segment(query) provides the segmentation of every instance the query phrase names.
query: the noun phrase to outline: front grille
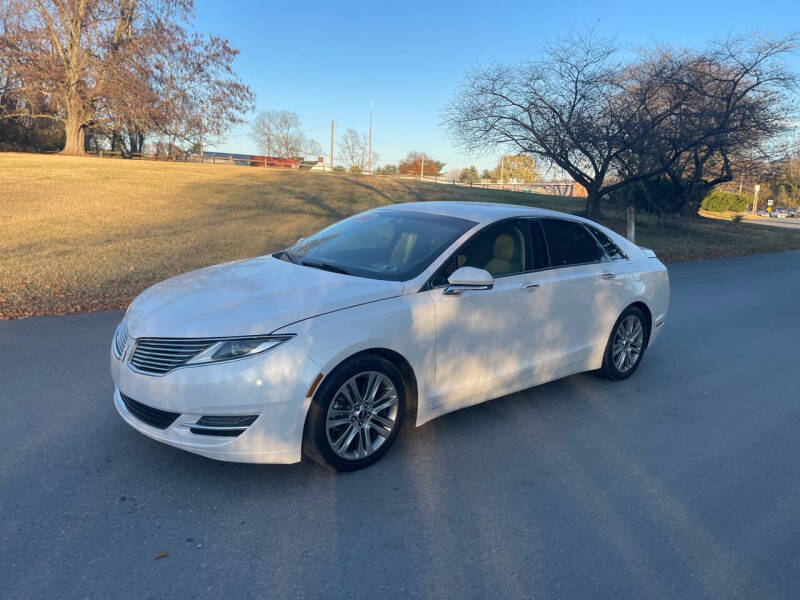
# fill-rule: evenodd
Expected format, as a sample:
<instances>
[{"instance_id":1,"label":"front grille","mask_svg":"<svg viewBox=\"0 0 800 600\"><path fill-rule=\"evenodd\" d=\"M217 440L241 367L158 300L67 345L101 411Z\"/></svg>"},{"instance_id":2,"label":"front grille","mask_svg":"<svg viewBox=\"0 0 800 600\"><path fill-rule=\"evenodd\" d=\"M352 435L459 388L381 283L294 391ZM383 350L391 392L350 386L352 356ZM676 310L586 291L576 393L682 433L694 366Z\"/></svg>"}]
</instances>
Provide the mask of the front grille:
<instances>
[{"instance_id":1,"label":"front grille","mask_svg":"<svg viewBox=\"0 0 800 600\"><path fill-rule=\"evenodd\" d=\"M128 338L128 334L124 318L123 320L118 326L115 332L113 341L115 354L118 358L122 358Z\"/></svg>"},{"instance_id":2,"label":"front grille","mask_svg":"<svg viewBox=\"0 0 800 600\"><path fill-rule=\"evenodd\" d=\"M212 339L166 338L143 338L137 341L136 347L130 361L135 368L146 373L163 375L184 364L193 357L219 341Z\"/></svg>"},{"instance_id":3,"label":"front grille","mask_svg":"<svg viewBox=\"0 0 800 600\"><path fill-rule=\"evenodd\" d=\"M143 404L132 399L121 393L119 394L128 411L135 417L141 421L153 427L163 430L170 426L180 415L180 413L174 413L154 408Z\"/></svg>"}]
</instances>

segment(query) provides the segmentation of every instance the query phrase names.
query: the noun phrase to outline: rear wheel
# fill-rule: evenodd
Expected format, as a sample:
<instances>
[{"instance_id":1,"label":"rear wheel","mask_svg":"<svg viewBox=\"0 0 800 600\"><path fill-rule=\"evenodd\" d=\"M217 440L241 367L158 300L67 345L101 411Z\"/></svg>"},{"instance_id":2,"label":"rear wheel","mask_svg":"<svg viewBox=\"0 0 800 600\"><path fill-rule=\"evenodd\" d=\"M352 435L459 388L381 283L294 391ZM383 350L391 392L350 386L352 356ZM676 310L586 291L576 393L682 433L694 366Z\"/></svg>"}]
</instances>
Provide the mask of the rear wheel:
<instances>
[{"instance_id":1,"label":"rear wheel","mask_svg":"<svg viewBox=\"0 0 800 600\"><path fill-rule=\"evenodd\" d=\"M630 306L622 313L613 327L605 352L603 362L600 373L607 378L613 380L622 380L632 375L638 367L643 357L648 338L647 323L646 317L641 309L635 306Z\"/></svg>"},{"instance_id":2,"label":"rear wheel","mask_svg":"<svg viewBox=\"0 0 800 600\"><path fill-rule=\"evenodd\" d=\"M377 461L389 448L394 441L401 427L405 411L405 388L402 375L392 363L378 355L364 355L347 362L338 368L327 377L315 395L307 418L303 444L306 455L323 465L341 471L348 471L363 468Z\"/></svg>"}]
</instances>

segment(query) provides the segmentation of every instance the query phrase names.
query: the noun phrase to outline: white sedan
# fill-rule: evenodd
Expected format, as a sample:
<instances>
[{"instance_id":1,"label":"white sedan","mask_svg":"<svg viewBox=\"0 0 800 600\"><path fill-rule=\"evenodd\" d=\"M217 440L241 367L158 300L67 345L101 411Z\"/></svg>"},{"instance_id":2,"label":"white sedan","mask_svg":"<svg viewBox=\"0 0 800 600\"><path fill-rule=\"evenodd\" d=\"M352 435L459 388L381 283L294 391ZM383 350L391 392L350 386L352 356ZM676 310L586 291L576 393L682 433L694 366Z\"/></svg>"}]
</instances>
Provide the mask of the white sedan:
<instances>
[{"instance_id":1,"label":"white sedan","mask_svg":"<svg viewBox=\"0 0 800 600\"><path fill-rule=\"evenodd\" d=\"M200 269L151 286L132 302L112 341L111 364L116 408L125 421L150 438L217 460L259 463L294 463L306 455L337 470L355 470L375 462L390 448L405 421L420 425L446 413L582 371L596 370L615 381L631 376L662 329L668 308L669 286L667 271L652 251L638 247L603 226L575 216L521 206L464 202L391 204L343 220L274 254Z\"/></svg>"}]
</instances>

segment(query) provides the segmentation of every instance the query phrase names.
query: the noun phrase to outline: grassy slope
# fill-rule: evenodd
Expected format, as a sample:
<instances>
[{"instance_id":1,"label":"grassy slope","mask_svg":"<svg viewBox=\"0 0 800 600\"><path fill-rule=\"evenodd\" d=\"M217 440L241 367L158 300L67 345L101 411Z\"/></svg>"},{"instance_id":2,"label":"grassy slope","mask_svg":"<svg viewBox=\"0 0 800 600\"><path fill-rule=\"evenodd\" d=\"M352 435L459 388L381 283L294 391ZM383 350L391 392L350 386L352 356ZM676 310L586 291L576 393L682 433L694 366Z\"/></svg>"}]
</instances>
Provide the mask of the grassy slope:
<instances>
[{"instance_id":1,"label":"grassy slope","mask_svg":"<svg viewBox=\"0 0 800 600\"><path fill-rule=\"evenodd\" d=\"M169 276L206 265L261 254L284 247L299 238L345 216L379 205L420 200L477 200L524 203L578 213L583 203L578 200L379 178L352 177L236 167L0 153L0 319L39 314L52 314L123 307L144 287ZM735 229L728 223L677 221L661 228L644 221L638 225L639 243L650 246L667 260L800 248L799 232L742 226ZM607 223L619 231L623 224L620 216L610 212Z\"/></svg>"}]
</instances>

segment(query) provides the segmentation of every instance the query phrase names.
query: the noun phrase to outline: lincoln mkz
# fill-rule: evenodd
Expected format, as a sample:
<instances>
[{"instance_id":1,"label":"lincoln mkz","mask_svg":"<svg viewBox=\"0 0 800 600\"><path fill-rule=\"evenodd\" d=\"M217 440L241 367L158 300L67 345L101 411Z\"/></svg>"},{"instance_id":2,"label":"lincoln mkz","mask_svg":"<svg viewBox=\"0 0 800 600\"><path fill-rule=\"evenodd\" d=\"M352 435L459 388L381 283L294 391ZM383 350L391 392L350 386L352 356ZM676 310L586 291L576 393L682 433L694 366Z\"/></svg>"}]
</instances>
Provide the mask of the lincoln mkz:
<instances>
[{"instance_id":1,"label":"lincoln mkz","mask_svg":"<svg viewBox=\"0 0 800 600\"><path fill-rule=\"evenodd\" d=\"M595 371L614 381L632 376L663 328L670 296L667 271L652 251L637 246L603 226L579 217L530 207L464 202L430 202L390 205L352 216L273 254L209 267L181 275L150 287L134 300L112 338L111 365L116 409L129 425L155 440L217 460L257 463L294 463L304 455L337 470L355 470L375 462L390 449L405 422L419 426L443 414L580 372Z\"/></svg>"}]
</instances>

